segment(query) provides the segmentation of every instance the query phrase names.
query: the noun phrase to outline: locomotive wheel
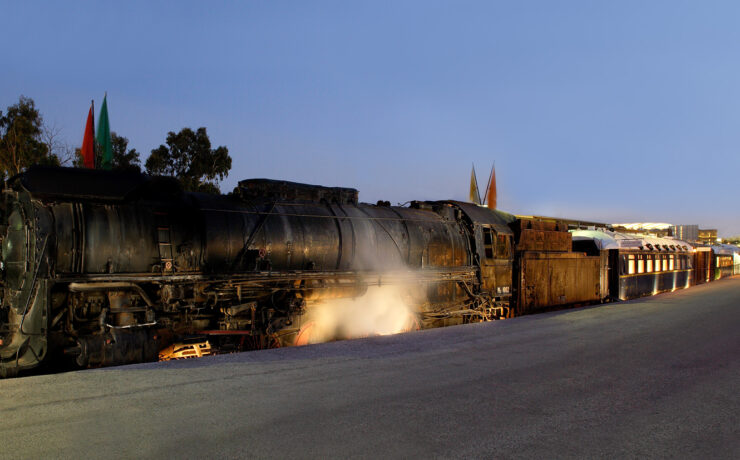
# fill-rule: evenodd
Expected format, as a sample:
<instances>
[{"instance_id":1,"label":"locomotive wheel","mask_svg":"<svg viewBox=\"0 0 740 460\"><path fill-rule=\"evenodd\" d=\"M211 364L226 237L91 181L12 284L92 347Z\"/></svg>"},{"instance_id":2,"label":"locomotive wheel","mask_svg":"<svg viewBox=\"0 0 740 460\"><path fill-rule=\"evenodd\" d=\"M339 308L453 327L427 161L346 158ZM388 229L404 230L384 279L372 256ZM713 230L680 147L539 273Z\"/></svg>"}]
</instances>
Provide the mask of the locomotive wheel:
<instances>
[{"instance_id":1,"label":"locomotive wheel","mask_svg":"<svg viewBox=\"0 0 740 460\"><path fill-rule=\"evenodd\" d=\"M313 321L311 321L302 326L299 332L294 341L294 346L301 346L309 344L312 337L312 333L316 323Z\"/></svg>"}]
</instances>

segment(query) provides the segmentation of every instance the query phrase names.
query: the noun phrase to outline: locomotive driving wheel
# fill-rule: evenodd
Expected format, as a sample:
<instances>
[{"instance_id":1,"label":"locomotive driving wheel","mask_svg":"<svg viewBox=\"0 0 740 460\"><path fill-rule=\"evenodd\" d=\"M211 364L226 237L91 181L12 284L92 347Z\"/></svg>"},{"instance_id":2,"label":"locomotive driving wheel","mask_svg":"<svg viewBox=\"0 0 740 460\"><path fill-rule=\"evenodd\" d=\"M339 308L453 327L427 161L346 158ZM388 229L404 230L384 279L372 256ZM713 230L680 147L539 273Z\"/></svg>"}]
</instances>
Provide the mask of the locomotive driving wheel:
<instances>
[{"instance_id":1,"label":"locomotive driving wheel","mask_svg":"<svg viewBox=\"0 0 740 460\"><path fill-rule=\"evenodd\" d=\"M315 321L310 321L303 325L300 329L294 341L294 346L302 346L311 343L312 336L316 329L316 325Z\"/></svg>"}]
</instances>

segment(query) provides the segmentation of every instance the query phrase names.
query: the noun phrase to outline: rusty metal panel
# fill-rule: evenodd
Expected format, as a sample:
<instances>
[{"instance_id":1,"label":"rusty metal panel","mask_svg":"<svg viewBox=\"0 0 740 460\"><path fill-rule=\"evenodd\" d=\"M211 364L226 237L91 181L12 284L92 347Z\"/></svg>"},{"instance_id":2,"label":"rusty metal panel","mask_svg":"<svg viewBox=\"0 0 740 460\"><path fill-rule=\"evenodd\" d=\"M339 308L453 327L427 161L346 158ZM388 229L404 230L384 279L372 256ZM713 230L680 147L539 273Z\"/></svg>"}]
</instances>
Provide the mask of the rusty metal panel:
<instances>
[{"instance_id":1,"label":"rusty metal panel","mask_svg":"<svg viewBox=\"0 0 740 460\"><path fill-rule=\"evenodd\" d=\"M481 277L482 281L481 288L485 291L491 292L495 296L509 293L512 276L512 268L510 260L506 259L495 259L497 260L485 261L481 265Z\"/></svg>"},{"instance_id":2,"label":"rusty metal panel","mask_svg":"<svg viewBox=\"0 0 740 460\"><path fill-rule=\"evenodd\" d=\"M597 302L601 300L601 257L593 256L587 256L581 253L538 253L528 252L519 254L519 274L517 282L518 286L517 313L524 314L544 308L579 303Z\"/></svg>"},{"instance_id":3,"label":"rusty metal panel","mask_svg":"<svg viewBox=\"0 0 740 460\"><path fill-rule=\"evenodd\" d=\"M522 251L547 251L570 252L572 243L572 237L569 232L531 229L522 229L519 234L519 239L517 245L517 250Z\"/></svg>"}]
</instances>

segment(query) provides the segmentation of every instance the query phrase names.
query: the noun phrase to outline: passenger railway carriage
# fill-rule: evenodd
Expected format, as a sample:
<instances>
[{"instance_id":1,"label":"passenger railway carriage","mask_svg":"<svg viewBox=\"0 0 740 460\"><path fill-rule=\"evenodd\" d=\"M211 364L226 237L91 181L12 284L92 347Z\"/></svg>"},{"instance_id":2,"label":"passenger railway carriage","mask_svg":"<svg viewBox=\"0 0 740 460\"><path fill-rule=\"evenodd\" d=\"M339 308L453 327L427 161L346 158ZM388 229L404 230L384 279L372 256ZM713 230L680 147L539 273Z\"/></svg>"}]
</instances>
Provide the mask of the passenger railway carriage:
<instances>
[{"instance_id":1,"label":"passenger railway carriage","mask_svg":"<svg viewBox=\"0 0 740 460\"><path fill-rule=\"evenodd\" d=\"M605 272L601 278L609 283L609 295L614 300L625 300L690 287L693 279L693 247L686 242L667 238L657 238L625 234L603 230L572 230L574 251L580 251L593 255L602 255L603 264L600 269Z\"/></svg>"},{"instance_id":2,"label":"passenger railway carriage","mask_svg":"<svg viewBox=\"0 0 740 460\"><path fill-rule=\"evenodd\" d=\"M724 244L711 245L711 257L710 272L709 276L711 280L716 280L738 274L740 274L740 249L736 246Z\"/></svg>"}]
</instances>

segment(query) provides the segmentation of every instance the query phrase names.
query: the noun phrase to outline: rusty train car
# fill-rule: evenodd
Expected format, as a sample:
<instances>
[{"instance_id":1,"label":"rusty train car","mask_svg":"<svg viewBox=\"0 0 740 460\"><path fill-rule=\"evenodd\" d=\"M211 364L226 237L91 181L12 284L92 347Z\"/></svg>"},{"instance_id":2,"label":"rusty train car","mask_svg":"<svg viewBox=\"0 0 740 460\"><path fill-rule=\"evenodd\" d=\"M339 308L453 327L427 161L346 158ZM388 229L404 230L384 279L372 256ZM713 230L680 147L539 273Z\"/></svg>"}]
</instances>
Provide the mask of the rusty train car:
<instances>
[{"instance_id":1,"label":"rusty train car","mask_svg":"<svg viewBox=\"0 0 740 460\"><path fill-rule=\"evenodd\" d=\"M516 316L569 305L595 303L606 299L608 294L602 291L608 286L600 277L601 258L573 250L572 236L565 221L534 217L520 217L509 225L514 232L515 244L515 255L513 267L513 286L512 313Z\"/></svg>"},{"instance_id":2,"label":"rusty train car","mask_svg":"<svg viewBox=\"0 0 740 460\"><path fill-rule=\"evenodd\" d=\"M413 202L407 207L358 203L358 191L260 179L242 181L231 195L212 195L183 192L175 179L117 172L35 167L7 181L0 213L2 244L2 303L0 307L0 375L9 376L50 363L66 362L84 368L156 360L160 349L189 334L207 335L213 343L230 351L306 342L305 315L318 301L361 296L371 286L405 283L414 286L408 299L416 313L409 318L409 328L495 319L509 315L513 235L510 215L459 201Z\"/></svg>"},{"instance_id":3,"label":"rusty train car","mask_svg":"<svg viewBox=\"0 0 740 460\"><path fill-rule=\"evenodd\" d=\"M520 217L510 224L514 232L515 252L513 268L513 293L511 311L515 316L560 307L614 301L623 301L680 289L734 275L740 273L740 248L728 245L695 246L680 240L632 234L624 234L605 229L569 229L566 222L550 218Z\"/></svg>"}]
</instances>

